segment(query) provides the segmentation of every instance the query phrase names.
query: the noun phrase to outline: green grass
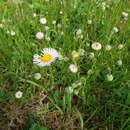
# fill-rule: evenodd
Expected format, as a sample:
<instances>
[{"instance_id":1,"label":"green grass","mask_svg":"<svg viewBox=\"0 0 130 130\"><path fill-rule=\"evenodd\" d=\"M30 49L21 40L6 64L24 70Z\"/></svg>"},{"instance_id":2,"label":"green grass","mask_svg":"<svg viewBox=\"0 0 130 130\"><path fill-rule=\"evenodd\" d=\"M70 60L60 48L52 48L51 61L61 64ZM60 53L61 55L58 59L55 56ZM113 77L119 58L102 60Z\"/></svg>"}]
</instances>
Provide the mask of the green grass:
<instances>
[{"instance_id":1,"label":"green grass","mask_svg":"<svg viewBox=\"0 0 130 130\"><path fill-rule=\"evenodd\" d=\"M0 24L4 25L0 29L0 130L9 130L13 129L18 130L85 130L130 130L130 55L130 0L66 0L61 4L60 0L50 0L50 2L46 2L45 0L26 0L22 2L19 0L0 0ZM68 61L61 60L57 60L49 66L41 68L34 64L33 63L33 56L38 53L44 48L48 48L50 47L54 48L64 56L68 57ZM73 50L79 51L78 50L83 48L85 52L83 56L79 56L76 60L73 60L71 54ZM46 38L40 41L36 39L35 34L40 31L44 32L45 36L50 38L50 42ZM100 42L103 48L99 51L95 51L91 47L92 42ZM69 65L75 63L78 67L78 72L74 74L69 70ZM76 38L75 34L77 29L81 29L82 31L83 38ZM15 93L19 90L23 92L22 98L18 99L15 98ZM47 19L47 25L40 25L39 19L43 17ZM110 73L113 75L114 79L111 81L107 81L106 75ZM123 10L129 14L127 22L122 16ZM42 75L41 79L37 80L33 77L35 73L39 73ZM110 51L106 51L105 46L109 44L113 47ZM113 27L117 27L120 31L116 33L112 32ZM107 7L104 11L101 4L105 1ZM92 60L89 56L91 52L94 52L95 56ZM121 59L122 61L122 66L117 66L117 61ZM11 37L10 31L15 31L16 35ZM117 49L120 43L124 46L121 50ZM74 93L69 93L68 87L73 89ZM87 24L87 20L92 20L92 25ZM90 68L93 72L91 75L87 73ZM55 19L56 25L51 24ZM36 17L33 17L33 13L37 13ZM46 26L48 26L49 30L46 30ZM63 11L62 15L58 12ZM81 86L76 84L81 83ZM58 27L60 23L61 27Z\"/></svg>"}]
</instances>

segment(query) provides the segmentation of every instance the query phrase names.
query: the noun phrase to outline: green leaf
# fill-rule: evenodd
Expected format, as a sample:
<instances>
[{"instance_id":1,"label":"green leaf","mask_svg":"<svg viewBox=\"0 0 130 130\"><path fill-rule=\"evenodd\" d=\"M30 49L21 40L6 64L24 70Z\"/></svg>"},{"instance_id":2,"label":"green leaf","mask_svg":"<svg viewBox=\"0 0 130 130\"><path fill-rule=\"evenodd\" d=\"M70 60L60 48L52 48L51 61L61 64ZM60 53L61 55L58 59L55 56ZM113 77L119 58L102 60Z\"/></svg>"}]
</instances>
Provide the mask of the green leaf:
<instances>
[{"instance_id":1,"label":"green leaf","mask_svg":"<svg viewBox=\"0 0 130 130\"><path fill-rule=\"evenodd\" d=\"M9 98L9 96L5 91L1 90L0 91L0 102L4 102L8 100Z\"/></svg>"},{"instance_id":2,"label":"green leaf","mask_svg":"<svg viewBox=\"0 0 130 130\"><path fill-rule=\"evenodd\" d=\"M126 104L129 105L130 105L130 94L129 92L126 100Z\"/></svg>"},{"instance_id":3,"label":"green leaf","mask_svg":"<svg viewBox=\"0 0 130 130\"><path fill-rule=\"evenodd\" d=\"M30 116L28 120L26 123L25 129L24 127L23 130L47 130L47 128L42 126L39 124L35 122L34 121Z\"/></svg>"},{"instance_id":4,"label":"green leaf","mask_svg":"<svg viewBox=\"0 0 130 130\"><path fill-rule=\"evenodd\" d=\"M31 130L46 130L48 129L44 127L39 125L40 124L35 123L31 126L32 127L28 129Z\"/></svg>"},{"instance_id":5,"label":"green leaf","mask_svg":"<svg viewBox=\"0 0 130 130\"><path fill-rule=\"evenodd\" d=\"M66 94L63 99L64 103L64 110L68 111L66 112L71 112L71 107L72 109L71 103L72 105L71 100L72 102L72 96L70 94Z\"/></svg>"}]
</instances>

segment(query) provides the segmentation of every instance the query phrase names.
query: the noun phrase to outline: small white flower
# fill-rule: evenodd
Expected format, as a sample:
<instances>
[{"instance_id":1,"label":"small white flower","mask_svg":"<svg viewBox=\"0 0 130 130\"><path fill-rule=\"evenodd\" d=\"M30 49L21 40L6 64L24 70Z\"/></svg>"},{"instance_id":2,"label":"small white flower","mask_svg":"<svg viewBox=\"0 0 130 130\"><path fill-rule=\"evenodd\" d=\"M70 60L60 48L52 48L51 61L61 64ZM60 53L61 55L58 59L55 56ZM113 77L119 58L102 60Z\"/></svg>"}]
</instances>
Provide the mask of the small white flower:
<instances>
[{"instance_id":1,"label":"small white flower","mask_svg":"<svg viewBox=\"0 0 130 130\"><path fill-rule=\"evenodd\" d=\"M95 43L92 43L91 48L92 46L92 49L97 51L101 50L102 46L101 43L97 42L93 42Z\"/></svg>"},{"instance_id":2,"label":"small white flower","mask_svg":"<svg viewBox=\"0 0 130 130\"><path fill-rule=\"evenodd\" d=\"M80 28L76 30L75 35L77 39L83 39L83 37L82 30Z\"/></svg>"},{"instance_id":3,"label":"small white flower","mask_svg":"<svg viewBox=\"0 0 130 130\"><path fill-rule=\"evenodd\" d=\"M42 32L38 32L36 33L36 37L38 40L42 40L44 37L44 33Z\"/></svg>"},{"instance_id":4,"label":"small white flower","mask_svg":"<svg viewBox=\"0 0 130 130\"><path fill-rule=\"evenodd\" d=\"M90 52L89 57L91 59L93 59L95 55L94 52Z\"/></svg>"},{"instance_id":5,"label":"small white flower","mask_svg":"<svg viewBox=\"0 0 130 130\"><path fill-rule=\"evenodd\" d=\"M34 19L37 15L36 13L33 13L33 14Z\"/></svg>"},{"instance_id":6,"label":"small white flower","mask_svg":"<svg viewBox=\"0 0 130 130\"><path fill-rule=\"evenodd\" d=\"M122 66L122 60L118 60L117 63L118 66Z\"/></svg>"},{"instance_id":7,"label":"small white flower","mask_svg":"<svg viewBox=\"0 0 130 130\"><path fill-rule=\"evenodd\" d=\"M52 48L45 48L41 51L43 52L39 55L37 54L34 55L33 59L33 63L38 65L39 67L43 67L48 66L58 58L58 54L57 50L56 50Z\"/></svg>"},{"instance_id":8,"label":"small white flower","mask_svg":"<svg viewBox=\"0 0 130 130\"><path fill-rule=\"evenodd\" d=\"M112 74L108 74L106 75L107 81L112 81L113 79L113 75Z\"/></svg>"},{"instance_id":9,"label":"small white flower","mask_svg":"<svg viewBox=\"0 0 130 130\"><path fill-rule=\"evenodd\" d=\"M119 31L120 30L116 27L112 27L114 28L112 29L114 33L118 33Z\"/></svg>"},{"instance_id":10,"label":"small white flower","mask_svg":"<svg viewBox=\"0 0 130 130\"><path fill-rule=\"evenodd\" d=\"M76 36L79 37L81 36L82 32L81 28L80 30L79 28L76 32Z\"/></svg>"},{"instance_id":11,"label":"small white flower","mask_svg":"<svg viewBox=\"0 0 130 130\"><path fill-rule=\"evenodd\" d=\"M18 99L20 99L22 97L23 93L24 92L18 91L15 93L15 97Z\"/></svg>"},{"instance_id":12,"label":"small white flower","mask_svg":"<svg viewBox=\"0 0 130 130\"><path fill-rule=\"evenodd\" d=\"M75 50L73 50L71 54L73 59L75 59L79 57L79 53Z\"/></svg>"},{"instance_id":13,"label":"small white flower","mask_svg":"<svg viewBox=\"0 0 130 130\"><path fill-rule=\"evenodd\" d=\"M45 24L47 23L47 19L45 18L40 18L40 23L44 25Z\"/></svg>"},{"instance_id":14,"label":"small white flower","mask_svg":"<svg viewBox=\"0 0 130 130\"><path fill-rule=\"evenodd\" d=\"M92 20L89 19L87 22L90 26L92 24Z\"/></svg>"},{"instance_id":15,"label":"small white flower","mask_svg":"<svg viewBox=\"0 0 130 130\"><path fill-rule=\"evenodd\" d=\"M16 35L15 31L11 31L10 34L11 36L15 36Z\"/></svg>"},{"instance_id":16,"label":"small white flower","mask_svg":"<svg viewBox=\"0 0 130 130\"><path fill-rule=\"evenodd\" d=\"M122 12L122 16L126 18L128 17L128 13L126 12Z\"/></svg>"},{"instance_id":17,"label":"small white flower","mask_svg":"<svg viewBox=\"0 0 130 130\"><path fill-rule=\"evenodd\" d=\"M125 46L123 44L119 44L118 47L119 51L120 50Z\"/></svg>"},{"instance_id":18,"label":"small white flower","mask_svg":"<svg viewBox=\"0 0 130 130\"><path fill-rule=\"evenodd\" d=\"M70 64L69 68L72 73L77 73L78 69L77 65L73 64Z\"/></svg>"},{"instance_id":19,"label":"small white flower","mask_svg":"<svg viewBox=\"0 0 130 130\"><path fill-rule=\"evenodd\" d=\"M111 45L106 45L105 48L108 52L109 51L112 49Z\"/></svg>"},{"instance_id":20,"label":"small white flower","mask_svg":"<svg viewBox=\"0 0 130 130\"><path fill-rule=\"evenodd\" d=\"M41 79L41 74L39 73L35 73L34 75L34 79L38 80Z\"/></svg>"},{"instance_id":21,"label":"small white flower","mask_svg":"<svg viewBox=\"0 0 130 130\"><path fill-rule=\"evenodd\" d=\"M63 13L63 11L60 11L59 14L62 15Z\"/></svg>"}]
</instances>

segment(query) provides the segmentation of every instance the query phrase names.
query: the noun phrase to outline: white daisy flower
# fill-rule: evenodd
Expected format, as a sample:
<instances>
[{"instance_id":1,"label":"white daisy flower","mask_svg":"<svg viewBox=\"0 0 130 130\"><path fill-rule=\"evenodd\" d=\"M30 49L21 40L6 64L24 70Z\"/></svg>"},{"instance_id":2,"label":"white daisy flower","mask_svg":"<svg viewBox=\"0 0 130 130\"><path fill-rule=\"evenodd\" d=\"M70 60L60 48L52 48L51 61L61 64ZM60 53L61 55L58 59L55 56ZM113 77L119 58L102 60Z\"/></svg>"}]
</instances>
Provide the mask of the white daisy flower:
<instances>
[{"instance_id":1,"label":"white daisy flower","mask_svg":"<svg viewBox=\"0 0 130 130\"><path fill-rule=\"evenodd\" d=\"M33 63L36 64L41 67L48 66L58 58L58 54L57 50L56 50L52 48L45 48L41 51L43 52L39 55L37 54L34 55L33 59Z\"/></svg>"},{"instance_id":2,"label":"white daisy flower","mask_svg":"<svg viewBox=\"0 0 130 130\"><path fill-rule=\"evenodd\" d=\"M113 79L113 75L112 74L108 74L106 75L107 81L112 81Z\"/></svg>"},{"instance_id":3,"label":"white daisy flower","mask_svg":"<svg viewBox=\"0 0 130 130\"><path fill-rule=\"evenodd\" d=\"M80 37L82 33L82 30L80 29L79 28L76 32L76 37Z\"/></svg>"},{"instance_id":4,"label":"white daisy flower","mask_svg":"<svg viewBox=\"0 0 130 130\"><path fill-rule=\"evenodd\" d=\"M38 80L41 79L41 74L39 73L35 73L34 75L34 79Z\"/></svg>"},{"instance_id":5,"label":"white daisy flower","mask_svg":"<svg viewBox=\"0 0 130 130\"><path fill-rule=\"evenodd\" d=\"M111 44L110 46L109 44L105 46L106 51L110 51L112 49Z\"/></svg>"},{"instance_id":6,"label":"white daisy flower","mask_svg":"<svg viewBox=\"0 0 130 130\"><path fill-rule=\"evenodd\" d=\"M93 42L95 43L92 43L91 48L92 46L92 49L97 51L101 50L102 46L101 43L97 42Z\"/></svg>"},{"instance_id":7,"label":"white daisy flower","mask_svg":"<svg viewBox=\"0 0 130 130\"><path fill-rule=\"evenodd\" d=\"M123 44L119 44L118 47L119 51L120 50L125 46Z\"/></svg>"},{"instance_id":8,"label":"white daisy flower","mask_svg":"<svg viewBox=\"0 0 130 130\"><path fill-rule=\"evenodd\" d=\"M36 33L36 37L38 40L42 40L44 37L44 33L42 32L38 32Z\"/></svg>"},{"instance_id":9,"label":"white daisy flower","mask_svg":"<svg viewBox=\"0 0 130 130\"><path fill-rule=\"evenodd\" d=\"M122 66L122 60L121 59L117 61L117 65L120 66Z\"/></svg>"},{"instance_id":10,"label":"white daisy flower","mask_svg":"<svg viewBox=\"0 0 130 130\"><path fill-rule=\"evenodd\" d=\"M18 91L15 93L15 97L18 99L20 99L22 97L23 93L24 92Z\"/></svg>"},{"instance_id":11,"label":"white daisy flower","mask_svg":"<svg viewBox=\"0 0 130 130\"><path fill-rule=\"evenodd\" d=\"M40 23L44 25L45 24L47 23L47 19L45 18L40 18Z\"/></svg>"},{"instance_id":12,"label":"white daisy flower","mask_svg":"<svg viewBox=\"0 0 130 130\"><path fill-rule=\"evenodd\" d=\"M112 31L115 33L118 33L119 31L120 30L116 27L113 27Z\"/></svg>"},{"instance_id":13,"label":"white daisy flower","mask_svg":"<svg viewBox=\"0 0 130 130\"><path fill-rule=\"evenodd\" d=\"M70 64L69 69L72 73L77 73L78 69L77 65L73 64Z\"/></svg>"},{"instance_id":14,"label":"white daisy flower","mask_svg":"<svg viewBox=\"0 0 130 130\"><path fill-rule=\"evenodd\" d=\"M63 11L60 11L59 14L62 15L63 13Z\"/></svg>"},{"instance_id":15,"label":"white daisy flower","mask_svg":"<svg viewBox=\"0 0 130 130\"><path fill-rule=\"evenodd\" d=\"M86 22L90 25L92 24L92 20L90 19Z\"/></svg>"},{"instance_id":16,"label":"white daisy flower","mask_svg":"<svg viewBox=\"0 0 130 130\"><path fill-rule=\"evenodd\" d=\"M126 18L128 17L128 13L126 12L122 12L122 16Z\"/></svg>"},{"instance_id":17,"label":"white daisy flower","mask_svg":"<svg viewBox=\"0 0 130 130\"><path fill-rule=\"evenodd\" d=\"M15 31L11 31L10 34L11 36L15 36L16 35Z\"/></svg>"}]
</instances>

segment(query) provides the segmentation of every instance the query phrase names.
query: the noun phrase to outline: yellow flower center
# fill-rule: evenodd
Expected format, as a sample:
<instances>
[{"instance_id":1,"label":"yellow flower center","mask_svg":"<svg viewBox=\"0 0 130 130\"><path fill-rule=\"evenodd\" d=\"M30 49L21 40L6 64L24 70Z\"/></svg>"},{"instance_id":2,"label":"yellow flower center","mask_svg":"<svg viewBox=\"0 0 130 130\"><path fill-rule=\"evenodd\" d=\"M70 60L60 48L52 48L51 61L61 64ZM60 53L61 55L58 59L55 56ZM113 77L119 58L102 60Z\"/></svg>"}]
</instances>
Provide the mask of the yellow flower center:
<instances>
[{"instance_id":1,"label":"yellow flower center","mask_svg":"<svg viewBox=\"0 0 130 130\"><path fill-rule=\"evenodd\" d=\"M41 61L46 62L48 62L52 60L53 58L51 54L45 54L40 57Z\"/></svg>"}]
</instances>

